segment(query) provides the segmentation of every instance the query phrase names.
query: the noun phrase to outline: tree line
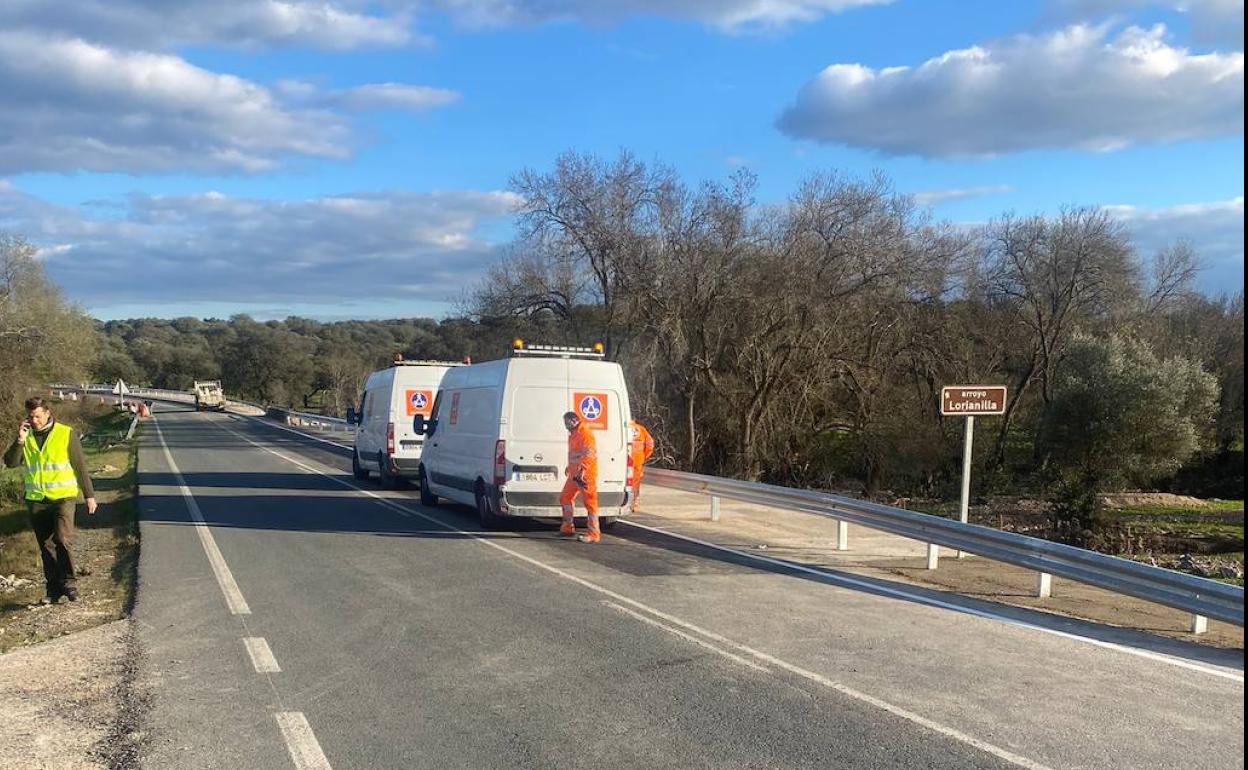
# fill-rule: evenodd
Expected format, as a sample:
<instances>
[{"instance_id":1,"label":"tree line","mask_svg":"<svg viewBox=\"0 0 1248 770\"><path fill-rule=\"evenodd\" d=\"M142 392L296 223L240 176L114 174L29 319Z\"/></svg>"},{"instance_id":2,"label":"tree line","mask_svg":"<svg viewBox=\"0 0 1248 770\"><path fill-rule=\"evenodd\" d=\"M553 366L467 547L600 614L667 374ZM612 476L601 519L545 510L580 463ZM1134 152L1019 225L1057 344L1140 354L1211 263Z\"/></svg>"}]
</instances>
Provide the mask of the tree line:
<instances>
[{"instance_id":1,"label":"tree line","mask_svg":"<svg viewBox=\"0 0 1248 770\"><path fill-rule=\"evenodd\" d=\"M94 334L91 319L79 308L68 302L57 287L46 275L38 258L38 249L21 235L0 231L0 419L15 425L22 413L22 401L46 383L52 381L74 381L87 375L92 356Z\"/></svg>"},{"instance_id":2,"label":"tree line","mask_svg":"<svg viewBox=\"0 0 1248 770\"><path fill-rule=\"evenodd\" d=\"M670 168L622 153L613 160L567 152L547 171L522 171L511 183L522 202L516 241L465 304L466 316L478 323L520 322L547 329L567 340L603 339L628 372L634 411L658 428L667 460L679 467L798 485L947 495L958 477L962 422L939 415L939 389L947 384L1005 384L1011 392L1005 416L980 421L977 465L995 488L1049 488L1087 511L1090 490L1163 484L1181 469L1243 450L1243 294L1210 298L1193 290L1200 257L1182 241L1152 255L1138 254L1122 224L1100 208L1068 208L1053 216L1004 215L977 227L936 221L881 175L860 179L829 172L811 175L779 205L758 205L751 173L690 188ZM1242 461L1237 476L1219 490L1242 496Z\"/></svg>"}]
</instances>

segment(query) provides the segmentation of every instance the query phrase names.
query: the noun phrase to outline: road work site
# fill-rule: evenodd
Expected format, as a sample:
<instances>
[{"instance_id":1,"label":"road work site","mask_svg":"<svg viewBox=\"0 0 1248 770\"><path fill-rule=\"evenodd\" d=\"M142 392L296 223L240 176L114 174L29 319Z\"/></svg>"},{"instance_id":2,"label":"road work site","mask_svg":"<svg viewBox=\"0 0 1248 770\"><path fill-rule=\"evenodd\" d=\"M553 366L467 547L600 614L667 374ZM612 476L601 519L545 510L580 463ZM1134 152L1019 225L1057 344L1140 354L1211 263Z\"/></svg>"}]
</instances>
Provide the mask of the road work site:
<instances>
[{"instance_id":1,"label":"road work site","mask_svg":"<svg viewBox=\"0 0 1248 770\"><path fill-rule=\"evenodd\" d=\"M821 518L725 502L712 523L705 497L653 487L645 490L642 508L592 547L559 539L556 522L522 519L502 530L481 530L471 507L421 505L413 489L384 490L351 476L349 451L325 438L259 418L160 403L138 449L142 548L137 599L131 620L3 657L7 671L28 670L80 643L74 660L112 659L65 675L97 683L97 700L115 697L121 710L93 724L88 703L67 710L55 687L8 675L2 702L21 705L44 726L55 710L92 727L77 741L95 760L74 766L191 768L556 767L884 767L1167 768L1186 761L1217 768L1242 766L1242 629L1215 622L1201 644L1179 637L1184 615L1163 608L1144 615L1135 601L1058 581L1044 611L1000 600L1022 576L976 559L947 559L937 571L947 586L913 578L925 557L924 545L851 527L852 551L835 552L835 524ZM1081 620L1059 614L1093 605L1115 616ZM32 749L9 726L4 756ZM45 749L73 753L75 744L63 742Z\"/></svg>"}]
</instances>

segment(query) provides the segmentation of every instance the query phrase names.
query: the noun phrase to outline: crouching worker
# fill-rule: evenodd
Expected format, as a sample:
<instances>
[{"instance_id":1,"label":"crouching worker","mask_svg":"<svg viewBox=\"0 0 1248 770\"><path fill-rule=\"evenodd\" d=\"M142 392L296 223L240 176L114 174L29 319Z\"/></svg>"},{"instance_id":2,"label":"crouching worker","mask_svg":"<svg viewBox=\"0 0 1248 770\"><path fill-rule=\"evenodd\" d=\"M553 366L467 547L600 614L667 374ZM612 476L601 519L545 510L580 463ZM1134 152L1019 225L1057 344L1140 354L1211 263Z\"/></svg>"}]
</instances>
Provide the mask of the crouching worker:
<instances>
[{"instance_id":1,"label":"crouching worker","mask_svg":"<svg viewBox=\"0 0 1248 770\"><path fill-rule=\"evenodd\" d=\"M84 496L88 515L96 512L97 504L78 435L70 427L55 420L47 402L40 397L26 400L27 419L21 423L15 440L3 457L5 466L11 468L24 464L24 494L34 532L39 546L46 586L46 595L42 603L56 603L63 596L72 602L78 599L72 551L76 502L80 493Z\"/></svg>"},{"instance_id":2,"label":"crouching worker","mask_svg":"<svg viewBox=\"0 0 1248 770\"><path fill-rule=\"evenodd\" d=\"M575 412L567 412L563 417L564 424L569 433L568 446L568 463L565 473L567 479L560 496L562 519L560 534L566 537L576 536L581 542L596 543L600 541L601 535L598 511L597 486L597 457L596 440L592 431ZM587 532L578 536L574 524L574 503L578 495L582 498L587 514Z\"/></svg>"}]
</instances>

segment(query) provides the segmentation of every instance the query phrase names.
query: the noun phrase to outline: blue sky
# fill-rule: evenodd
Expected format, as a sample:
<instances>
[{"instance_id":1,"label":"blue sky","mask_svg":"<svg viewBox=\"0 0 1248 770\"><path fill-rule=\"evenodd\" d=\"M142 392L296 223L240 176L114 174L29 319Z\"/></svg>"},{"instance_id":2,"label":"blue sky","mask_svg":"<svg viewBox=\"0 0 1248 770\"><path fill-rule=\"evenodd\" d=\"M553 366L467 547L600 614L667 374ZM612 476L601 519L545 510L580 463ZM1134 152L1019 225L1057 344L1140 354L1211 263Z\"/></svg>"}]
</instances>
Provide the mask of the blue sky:
<instances>
[{"instance_id":1,"label":"blue sky","mask_svg":"<svg viewBox=\"0 0 1248 770\"><path fill-rule=\"evenodd\" d=\"M0 80L17 86L1 106L0 165L0 228L25 234L40 247L48 272L97 317L299 313L323 318L439 314L492 261L512 234L508 177L523 168L545 169L565 149L613 156L620 148L672 165L689 182L724 178L740 165L757 173L762 202L781 202L806 174L831 169L859 176L880 170L939 217L970 224L1009 211L1050 213L1065 205L1105 205L1122 217L1144 255L1181 237L1190 241L1208 264L1200 285L1212 292L1243 284L1243 3L1229 0L1049 0L1012 3L849 0L466 0L420 3L80 0L51 12L35 0L19 0L0 9Z\"/></svg>"}]
</instances>

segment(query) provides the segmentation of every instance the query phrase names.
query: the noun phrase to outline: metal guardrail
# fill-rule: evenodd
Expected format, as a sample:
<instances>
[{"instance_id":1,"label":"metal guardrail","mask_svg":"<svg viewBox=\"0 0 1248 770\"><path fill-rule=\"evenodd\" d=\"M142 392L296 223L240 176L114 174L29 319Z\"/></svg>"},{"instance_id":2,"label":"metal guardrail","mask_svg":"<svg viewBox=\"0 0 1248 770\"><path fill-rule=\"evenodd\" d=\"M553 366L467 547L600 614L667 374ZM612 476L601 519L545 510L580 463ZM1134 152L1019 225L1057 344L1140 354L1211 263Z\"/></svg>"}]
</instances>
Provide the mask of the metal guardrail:
<instances>
[{"instance_id":1,"label":"metal guardrail","mask_svg":"<svg viewBox=\"0 0 1248 770\"><path fill-rule=\"evenodd\" d=\"M960 550L1049 575L1055 575L1192 613L1196 616L1211 617L1244 627L1244 588L1058 543L828 493L659 469L647 469L646 480L664 487L818 515L919 541Z\"/></svg>"},{"instance_id":2,"label":"metal guardrail","mask_svg":"<svg viewBox=\"0 0 1248 770\"><path fill-rule=\"evenodd\" d=\"M287 423L353 433L355 432L355 426L351 425L344 419L303 412L277 407L269 407L265 409L267 415L285 419Z\"/></svg>"},{"instance_id":3,"label":"metal guardrail","mask_svg":"<svg viewBox=\"0 0 1248 770\"><path fill-rule=\"evenodd\" d=\"M227 397L227 406L247 406L275 419L293 420L299 425L354 433L354 427L344 419L297 411L283 407L266 406ZM183 391L128 386L127 396L135 398L148 397L190 403L194 401L194 393ZM91 384L84 387L77 385L53 385L48 386L53 389L76 390L98 395L116 395L111 384Z\"/></svg>"}]
</instances>

